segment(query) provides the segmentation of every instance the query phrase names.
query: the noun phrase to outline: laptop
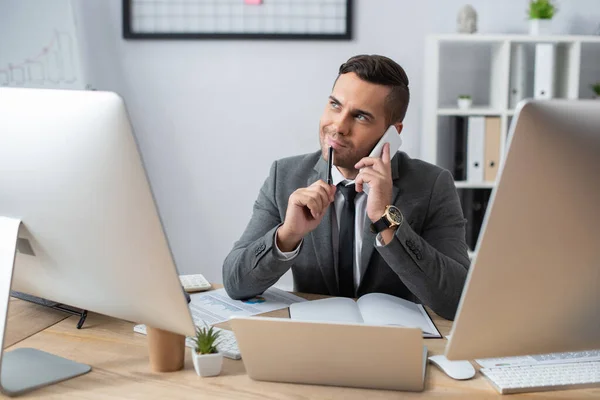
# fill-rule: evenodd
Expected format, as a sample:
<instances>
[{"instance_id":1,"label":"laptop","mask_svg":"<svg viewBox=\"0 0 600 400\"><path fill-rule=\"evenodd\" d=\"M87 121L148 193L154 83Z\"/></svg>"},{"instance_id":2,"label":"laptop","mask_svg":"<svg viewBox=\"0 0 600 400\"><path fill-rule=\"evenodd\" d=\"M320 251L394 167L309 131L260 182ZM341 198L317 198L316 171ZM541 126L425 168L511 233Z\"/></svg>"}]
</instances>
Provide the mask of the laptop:
<instances>
[{"instance_id":1,"label":"laptop","mask_svg":"<svg viewBox=\"0 0 600 400\"><path fill-rule=\"evenodd\" d=\"M298 321L285 318L253 317L236 317L231 318L230 323L235 335L247 373L253 380L266 381L408 391L423 391L427 356L427 348L423 346L422 331L417 328L410 328L386 326L373 326L361 324Z\"/></svg>"}]
</instances>

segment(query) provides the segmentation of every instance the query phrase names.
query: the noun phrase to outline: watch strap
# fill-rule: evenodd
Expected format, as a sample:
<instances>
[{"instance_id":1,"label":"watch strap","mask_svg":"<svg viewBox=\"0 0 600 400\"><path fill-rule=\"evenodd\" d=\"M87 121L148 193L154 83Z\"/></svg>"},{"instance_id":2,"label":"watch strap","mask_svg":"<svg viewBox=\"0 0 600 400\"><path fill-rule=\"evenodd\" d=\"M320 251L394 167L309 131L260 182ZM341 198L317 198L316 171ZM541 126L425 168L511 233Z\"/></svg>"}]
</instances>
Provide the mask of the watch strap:
<instances>
[{"instance_id":1,"label":"watch strap","mask_svg":"<svg viewBox=\"0 0 600 400\"><path fill-rule=\"evenodd\" d=\"M386 229L391 225L387 219L384 214L384 216L383 217L371 224L370 228L373 233L377 233L381 232Z\"/></svg>"}]
</instances>

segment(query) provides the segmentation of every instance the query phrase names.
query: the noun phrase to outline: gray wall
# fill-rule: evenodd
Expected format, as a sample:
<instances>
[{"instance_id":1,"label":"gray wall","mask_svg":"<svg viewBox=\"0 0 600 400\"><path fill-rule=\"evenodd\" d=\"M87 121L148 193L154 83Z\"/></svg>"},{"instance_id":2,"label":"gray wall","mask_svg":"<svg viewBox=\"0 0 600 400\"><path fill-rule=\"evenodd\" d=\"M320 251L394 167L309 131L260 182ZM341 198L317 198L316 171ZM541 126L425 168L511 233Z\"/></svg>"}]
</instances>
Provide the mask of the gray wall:
<instances>
[{"instance_id":1,"label":"gray wall","mask_svg":"<svg viewBox=\"0 0 600 400\"><path fill-rule=\"evenodd\" d=\"M349 57L359 53L377 53L389 56L405 67L411 82L412 100L405 122L403 149L413 156L419 157L420 111L422 97L424 56L423 47L426 33L454 33L457 11L467 2L454 0L355 0L355 40L348 42L296 41L124 41L121 37L121 0L79 0L80 27L83 31L87 65L94 87L119 91L126 100L180 273L202 272L209 280L220 282L223 259L242 232L251 214L253 202L273 160L282 157L313 151L318 148L318 121L339 65ZM472 0L472 4L479 13L479 33L525 33L527 29L526 10L528 0ZM555 33L592 33L600 22L600 0L562 0L555 21ZM284 288L292 284L288 275L280 282Z\"/></svg>"}]
</instances>

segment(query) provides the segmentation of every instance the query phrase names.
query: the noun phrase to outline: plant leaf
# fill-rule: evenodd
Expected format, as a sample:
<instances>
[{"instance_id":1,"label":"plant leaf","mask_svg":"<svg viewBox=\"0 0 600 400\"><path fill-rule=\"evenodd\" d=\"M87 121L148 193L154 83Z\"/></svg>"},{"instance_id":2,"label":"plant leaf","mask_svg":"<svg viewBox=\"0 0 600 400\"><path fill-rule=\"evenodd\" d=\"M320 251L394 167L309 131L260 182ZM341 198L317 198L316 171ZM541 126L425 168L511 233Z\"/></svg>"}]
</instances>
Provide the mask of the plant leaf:
<instances>
[{"instance_id":1,"label":"plant leaf","mask_svg":"<svg viewBox=\"0 0 600 400\"><path fill-rule=\"evenodd\" d=\"M529 7L529 19L549 19L553 18L554 14L556 13L557 9L554 3L550 0L530 0Z\"/></svg>"},{"instance_id":2,"label":"plant leaf","mask_svg":"<svg viewBox=\"0 0 600 400\"><path fill-rule=\"evenodd\" d=\"M196 352L202 354L206 354L217 353L218 351L216 347L218 343L217 339L219 338L221 331L215 331L213 326L209 326L205 323L205 327L196 327L196 335L193 339L196 345L195 348Z\"/></svg>"}]
</instances>

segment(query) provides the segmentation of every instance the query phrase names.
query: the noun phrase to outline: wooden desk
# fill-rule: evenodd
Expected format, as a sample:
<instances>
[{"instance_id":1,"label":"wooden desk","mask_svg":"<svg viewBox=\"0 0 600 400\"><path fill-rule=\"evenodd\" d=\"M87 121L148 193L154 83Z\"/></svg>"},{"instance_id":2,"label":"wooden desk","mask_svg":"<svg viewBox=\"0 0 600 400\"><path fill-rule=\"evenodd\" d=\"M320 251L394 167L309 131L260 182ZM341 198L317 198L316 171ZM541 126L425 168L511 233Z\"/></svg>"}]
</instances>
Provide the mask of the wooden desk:
<instances>
[{"instance_id":1,"label":"wooden desk","mask_svg":"<svg viewBox=\"0 0 600 400\"><path fill-rule=\"evenodd\" d=\"M146 337L133 332L133 323L89 312L84 329L76 330L77 317L72 316L46 328L11 347L33 347L80 362L92 365L92 372L83 376L31 392L18 398L69 399L137 399L162 398L259 399L311 399L316 398L339 399L392 399L421 397L425 398L436 397L470 399L501 398L480 374L468 381L454 381L431 365L427 367L425 391L418 393L264 382L251 380L245 373L243 362L225 358L222 373L219 377L201 378L196 375L191 359L190 348L186 349L185 370L173 373L152 373L149 368ZM523 395L510 395L510 399L525 397L574 399L579 398L600 398L600 389L588 389L553 392L545 392ZM430 355L443 353L446 343L446 339L426 339ZM452 323L431 313L435 323L443 335L448 334ZM269 316L290 317L287 309L264 314ZM320 296L305 295L309 300Z\"/></svg>"},{"instance_id":2,"label":"wooden desk","mask_svg":"<svg viewBox=\"0 0 600 400\"><path fill-rule=\"evenodd\" d=\"M53 309L19 299L10 297L8 317L4 342L4 348L10 347L20 341L45 329L69 317L69 314Z\"/></svg>"}]
</instances>

